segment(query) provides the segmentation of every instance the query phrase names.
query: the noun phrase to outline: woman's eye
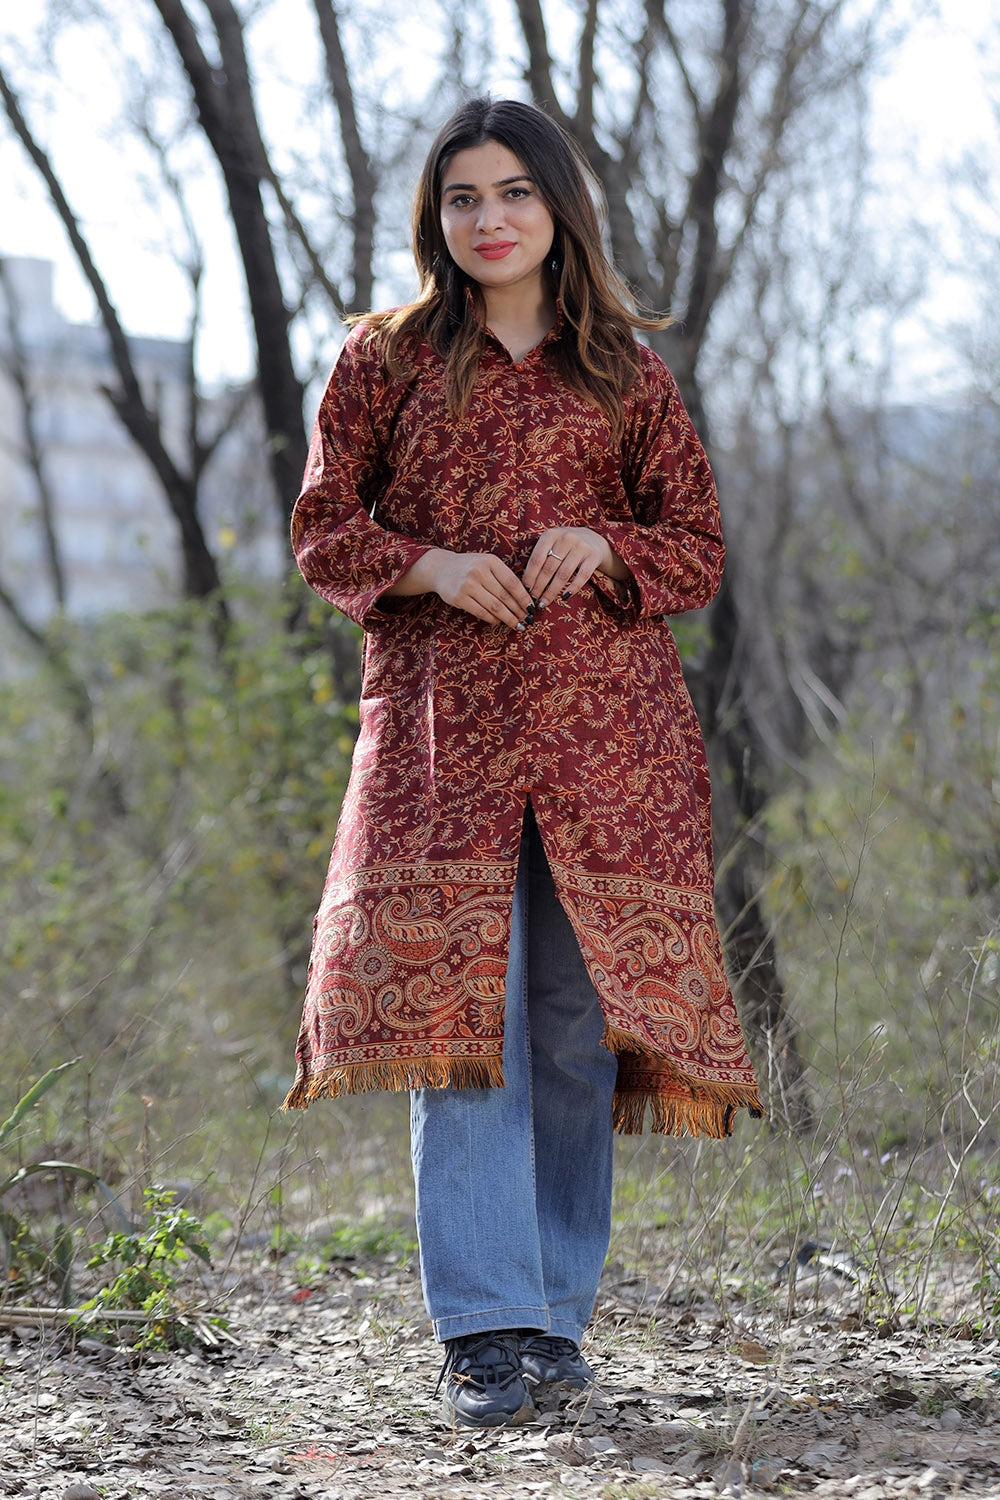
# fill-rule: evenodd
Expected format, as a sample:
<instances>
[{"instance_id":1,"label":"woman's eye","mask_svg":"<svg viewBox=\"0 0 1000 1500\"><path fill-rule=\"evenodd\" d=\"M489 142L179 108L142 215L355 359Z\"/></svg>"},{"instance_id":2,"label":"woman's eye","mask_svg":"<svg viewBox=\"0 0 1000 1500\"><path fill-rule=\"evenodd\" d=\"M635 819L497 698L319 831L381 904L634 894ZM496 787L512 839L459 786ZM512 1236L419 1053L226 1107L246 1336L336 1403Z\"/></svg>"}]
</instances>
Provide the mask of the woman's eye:
<instances>
[{"instance_id":1,"label":"woman's eye","mask_svg":"<svg viewBox=\"0 0 1000 1500\"><path fill-rule=\"evenodd\" d=\"M516 199L523 199L530 195L530 190L522 187L515 187L508 190L507 196Z\"/></svg>"},{"instance_id":2,"label":"woman's eye","mask_svg":"<svg viewBox=\"0 0 1000 1500\"><path fill-rule=\"evenodd\" d=\"M471 195L465 194L460 194L451 199L448 206L456 208L463 208L469 206L473 201Z\"/></svg>"}]
</instances>

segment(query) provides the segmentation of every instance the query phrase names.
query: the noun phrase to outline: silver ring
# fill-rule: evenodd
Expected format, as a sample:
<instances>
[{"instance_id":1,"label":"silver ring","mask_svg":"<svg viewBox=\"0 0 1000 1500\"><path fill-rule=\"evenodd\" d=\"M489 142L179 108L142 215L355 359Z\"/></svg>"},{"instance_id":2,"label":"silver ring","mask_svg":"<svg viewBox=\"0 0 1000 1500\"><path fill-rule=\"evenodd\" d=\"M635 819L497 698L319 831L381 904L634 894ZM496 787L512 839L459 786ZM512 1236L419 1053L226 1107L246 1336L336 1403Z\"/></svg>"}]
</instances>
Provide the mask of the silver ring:
<instances>
[{"instance_id":1,"label":"silver ring","mask_svg":"<svg viewBox=\"0 0 1000 1500\"><path fill-rule=\"evenodd\" d=\"M556 553L550 549L547 554L548 557L552 557L558 560L563 560L562 556Z\"/></svg>"}]
</instances>

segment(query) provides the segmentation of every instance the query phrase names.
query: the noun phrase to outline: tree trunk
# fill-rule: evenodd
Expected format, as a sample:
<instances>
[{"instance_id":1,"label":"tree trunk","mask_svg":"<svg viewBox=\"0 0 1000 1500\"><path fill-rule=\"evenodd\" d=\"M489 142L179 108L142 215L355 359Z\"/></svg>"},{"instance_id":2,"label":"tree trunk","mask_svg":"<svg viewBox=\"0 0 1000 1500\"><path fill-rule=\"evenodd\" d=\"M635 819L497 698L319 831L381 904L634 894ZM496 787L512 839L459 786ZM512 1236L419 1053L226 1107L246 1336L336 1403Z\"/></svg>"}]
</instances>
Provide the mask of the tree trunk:
<instances>
[{"instance_id":1,"label":"tree trunk","mask_svg":"<svg viewBox=\"0 0 1000 1500\"><path fill-rule=\"evenodd\" d=\"M368 311L372 305L374 274L375 196L377 181L372 161L362 143L355 104L354 90L341 39L338 15L331 0L314 0L330 89L339 116L346 163L352 186L353 214L352 294L348 310L354 312Z\"/></svg>"},{"instance_id":2,"label":"tree trunk","mask_svg":"<svg viewBox=\"0 0 1000 1500\"><path fill-rule=\"evenodd\" d=\"M763 816L768 797L760 747L741 686L741 622L731 582L726 579L709 613L709 646L703 667L693 686L703 725L712 778L715 843L720 854L716 901L740 1008L758 1069L766 1086L771 1116L798 1130L808 1130L814 1124L814 1114L797 1038L797 1025L788 1012L777 957L774 934L763 907L761 895L767 874L767 844Z\"/></svg>"},{"instance_id":3,"label":"tree trunk","mask_svg":"<svg viewBox=\"0 0 1000 1500\"><path fill-rule=\"evenodd\" d=\"M712 779L715 844L722 856L716 894L719 917L742 1014L759 1071L764 1072L771 1115L802 1131L811 1127L814 1117L804 1066L797 1043L797 1025L787 1010L773 932L760 900L767 872L767 839L762 817L769 795L765 770L767 760L745 698L741 665L743 624L731 579L732 559L719 592L708 613L709 644L702 669L686 673L704 732ZM685 405L706 448L710 449L709 424L698 382L690 372L683 384L677 375Z\"/></svg>"},{"instance_id":4,"label":"tree trunk","mask_svg":"<svg viewBox=\"0 0 1000 1500\"><path fill-rule=\"evenodd\" d=\"M282 520L286 520L301 484L307 449L303 412L303 391L293 366L289 335L290 315L284 300L273 241L262 197L261 184L272 177L257 120L243 41L242 24L230 0L206 0L220 46L221 70L210 66L182 0L154 0L192 88L199 119L223 176L244 271L258 354L258 381L268 437L268 457Z\"/></svg>"}]
</instances>

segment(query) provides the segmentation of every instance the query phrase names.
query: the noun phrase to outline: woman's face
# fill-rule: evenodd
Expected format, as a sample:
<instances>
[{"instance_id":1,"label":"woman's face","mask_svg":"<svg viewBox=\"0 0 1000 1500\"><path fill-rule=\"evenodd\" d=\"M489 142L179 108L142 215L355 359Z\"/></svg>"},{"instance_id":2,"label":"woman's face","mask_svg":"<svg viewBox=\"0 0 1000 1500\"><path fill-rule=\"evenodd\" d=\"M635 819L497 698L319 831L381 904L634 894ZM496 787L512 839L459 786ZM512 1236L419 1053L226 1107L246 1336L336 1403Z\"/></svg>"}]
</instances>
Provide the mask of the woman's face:
<instances>
[{"instance_id":1,"label":"woman's face","mask_svg":"<svg viewBox=\"0 0 1000 1500\"><path fill-rule=\"evenodd\" d=\"M443 173L440 212L441 225L448 250L460 269L483 288L484 293L540 283L542 266L551 252L555 223L536 186L517 157L503 145L491 141L456 153L447 163Z\"/></svg>"}]
</instances>

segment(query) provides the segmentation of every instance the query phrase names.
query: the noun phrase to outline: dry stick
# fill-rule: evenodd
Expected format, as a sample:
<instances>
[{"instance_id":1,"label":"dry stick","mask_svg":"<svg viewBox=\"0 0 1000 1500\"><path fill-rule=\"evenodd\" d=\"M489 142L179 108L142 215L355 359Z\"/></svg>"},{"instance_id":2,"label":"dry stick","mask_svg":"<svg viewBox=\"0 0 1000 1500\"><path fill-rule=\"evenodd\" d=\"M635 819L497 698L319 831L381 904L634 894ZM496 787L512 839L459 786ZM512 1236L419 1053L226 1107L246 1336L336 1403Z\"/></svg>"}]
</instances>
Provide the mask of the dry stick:
<instances>
[{"instance_id":1,"label":"dry stick","mask_svg":"<svg viewBox=\"0 0 1000 1500\"><path fill-rule=\"evenodd\" d=\"M34 1404L33 1413L31 1458L33 1463L37 1462L37 1454L39 1434L40 1408L40 1398L42 1378L45 1360L41 1355L44 1350L44 1346L36 1363L34 1387Z\"/></svg>"},{"instance_id":2,"label":"dry stick","mask_svg":"<svg viewBox=\"0 0 1000 1500\"><path fill-rule=\"evenodd\" d=\"M42 1324L47 1326L77 1318L86 1321L92 1310L81 1308L42 1307L29 1306L0 1310L0 1326L14 1326L26 1324ZM150 1313L140 1310L109 1310L101 1310L100 1316L102 1321L113 1322L149 1322L154 1320Z\"/></svg>"},{"instance_id":3,"label":"dry stick","mask_svg":"<svg viewBox=\"0 0 1000 1500\"><path fill-rule=\"evenodd\" d=\"M921 1313L927 1296L932 1267L931 1253L934 1248L941 1225L952 1195L959 1182L967 1161L985 1131L993 1122L991 1112L981 1117L967 1094L967 1084L963 1091L966 1101L978 1122L978 1127L963 1147L956 1160L951 1160L952 1176L944 1192L930 1231L930 1250L924 1261L924 1269L914 1301L915 1314Z\"/></svg>"},{"instance_id":4,"label":"dry stick","mask_svg":"<svg viewBox=\"0 0 1000 1500\"><path fill-rule=\"evenodd\" d=\"M782 1360L776 1368L776 1384L761 1396L755 1393L751 1395L739 1422L734 1430L730 1445L730 1453L732 1460L741 1463L749 1460L749 1452L753 1435L753 1426L755 1418L764 1414L775 1399L782 1393L780 1365L786 1352L782 1350Z\"/></svg>"},{"instance_id":5,"label":"dry stick","mask_svg":"<svg viewBox=\"0 0 1000 1500\"><path fill-rule=\"evenodd\" d=\"M586 1398L580 1410L579 1415L570 1432L568 1452L577 1452L576 1440L585 1415L589 1410L597 1389L597 1381L591 1381L587 1389Z\"/></svg>"},{"instance_id":6,"label":"dry stick","mask_svg":"<svg viewBox=\"0 0 1000 1500\"><path fill-rule=\"evenodd\" d=\"M85 1330L88 1320L125 1324L175 1323L195 1331L208 1343L226 1341L235 1345L240 1342L225 1329L210 1326L198 1316L172 1314L166 1317L139 1310L39 1307L0 1308L0 1327L37 1326L49 1328L79 1320Z\"/></svg>"},{"instance_id":7,"label":"dry stick","mask_svg":"<svg viewBox=\"0 0 1000 1500\"><path fill-rule=\"evenodd\" d=\"M797 1136L791 1135L790 1142L798 1157L799 1164L808 1175L808 1191L811 1195L814 1183L820 1178L836 1149L837 1137L832 1134L827 1140L817 1161L809 1159L801 1147ZM838 1090L841 1102L841 1118L846 1136L852 1121L864 1106L864 1098L859 1095L852 1105L842 1084L843 1073L848 1060L842 1056L838 1064ZM794 1252L790 1257L785 1317L785 1326L789 1326L796 1313L796 1295L798 1280L798 1266ZM807 1211L811 1212L811 1203L803 1196L800 1202L792 1238L792 1252L801 1239ZM870 1036L865 1039L868 1049L857 1071L858 1076L863 1075L879 1044L879 1038ZM790 1176L788 1182L790 1197L795 1193ZM851 1051L850 1058L861 1052L860 1045Z\"/></svg>"},{"instance_id":8,"label":"dry stick","mask_svg":"<svg viewBox=\"0 0 1000 1500\"><path fill-rule=\"evenodd\" d=\"M861 1182L854 1136L848 1126L848 1093L844 1077L845 1061L841 1048L840 1017L840 973L863 864L866 856L877 787L877 766L873 749L868 802L863 826L861 847L851 873L843 917L836 946L833 991L833 1018L836 1085L840 1098L845 1127L844 1136L856 1181ZM892 1292L883 1259L884 1234L881 1238L877 1231L875 1214L871 1213L867 1195L862 1194L862 1203L872 1247L875 1267L888 1303L892 1304ZM895 1208L890 1215L885 1233L895 1214Z\"/></svg>"},{"instance_id":9,"label":"dry stick","mask_svg":"<svg viewBox=\"0 0 1000 1500\"><path fill-rule=\"evenodd\" d=\"M267 1121L247 1190L238 1216L235 1230L226 1259L218 1276L221 1286L229 1276L249 1220L259 1207L265 1196L282 1183L295 1169L290 1167L287 1172L282 1168L277 1183L268 1183L258 1195L257 1190L270 1140L274 1119L272 1114ZM249 1082L253 1083L253 1078L244 1061L240 1065ZM275 1262L275 1277L277 1277L277 1262ZM309 1166L311 1162L305 1162L302 1166Z\"/></svg>"},{"instance_id":10,"label":"dry stick","mask_svg":"<svg viewBox=\"0 0 1000 1500\"><path fill-rule=\"evenodd\" d=\"M843 919L835 942L827 941L835 963L834 995L835 1061L835 1087L839 1097L843 1137L847 1140L856 1177L860 1187L852 1128L853 1119L865 1103L861 1095L851 1107L845 1078L849 1061L854 1061L864 1045L868 1051L854 1071L857 1078L864 1076L879 1044L879 1036L873 1033L844 1055L839 1027L840 968L862 865L867 852L872 815L875 803L876 768L873 757L871 785L865 817L862 844L852 870L852 877ZM864 1200L864 1205L869 1231L875 1252L878 1272L887 1297L892 1295L881 1257L881 1249L874 1227L890 1195L888 1191L873 1214ZM798 1137L793 1135L791 1143L812 1182L822 1171L835 1148L835 1137L828 1139L819 1163L810 1163L801 1147ZM797 1268L793 1260L788 1279L786 1326L794 1316ZM801 1232L807 1206L802 1202L792 1242L798 1242ZM913 1168L912 1159L907 1175L897 1192L901 1197ZM894 1207L889 1217L890 1223L895 1213ZM871 1294L869 1282L866 1298Z\"/></svg>"},{"instance_id":11,"label":"dry stick","mask_svg":"<svg viewBox=\"0 0 1000 1500\"><path fill-rule=\"evenodd\" d=\"M931 1227L929 1247L914 1296L914 1315L921 1315L926 1302L932 1269L931 1258L949 1201L960 1181L966 1164L987 1128L992 1125L995 1117L995 1090L989 1107L975 1104L969 1094L970 1074L982 1060L974 1056L970 1061L964 1050L968 1042L972 1025L972 1008L979 972L986 949L988 938L977 959L967 990L962 1038L963 1042L962 1073L957 1085L952 1081L952 1092L941 1111L941 1131L942 1145L952 1170L952 1177L941 1197L940 1204ZM954 1155L947 1144L946 1121L950 1110L960 1097L964 1099L978 1126L970 1139L966 1139ZM934 1007L929 1007L946 1067L948 1062L948 1049ZM986 1242L981 1227L973 1223L973 1234L977 1241L981 1267Z\"/></svg>"}]
</instances>

